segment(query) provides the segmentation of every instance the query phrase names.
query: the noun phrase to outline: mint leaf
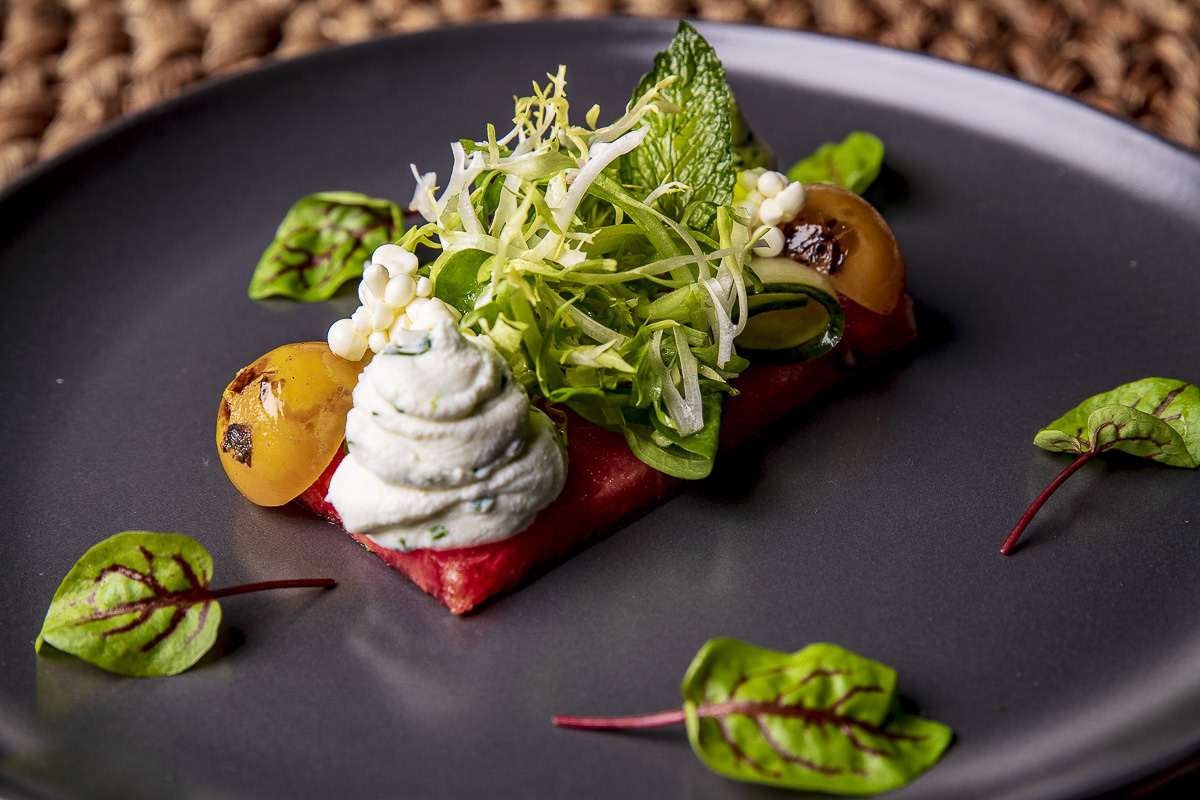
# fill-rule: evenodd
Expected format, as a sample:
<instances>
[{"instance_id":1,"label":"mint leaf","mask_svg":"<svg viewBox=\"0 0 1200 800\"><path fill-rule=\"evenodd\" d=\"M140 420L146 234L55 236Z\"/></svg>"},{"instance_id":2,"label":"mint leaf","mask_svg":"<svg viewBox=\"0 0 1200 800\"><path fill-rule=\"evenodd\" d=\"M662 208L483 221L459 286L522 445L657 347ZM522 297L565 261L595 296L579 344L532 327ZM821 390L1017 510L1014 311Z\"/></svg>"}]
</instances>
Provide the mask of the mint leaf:
<instances>
[{"instance_id":1,"label":"mint leaf","mask_svg":"<svg viewBox=\"0 0 1200 800\"><path fill-rule=\"evenodd\" d=\"M823 144L811 155L795 163L787 172L788 181L806 183L823 183L837 185L861 195L879 175L884 155L884 144L878 137L866 132L852 132L840 143L830 142Z\"/></svg>"},{"instance_id":2,"label":"mint leaf","mask_svg":"<svg viewBox=\"0 0 1200 800\"><path fill-rule=\"evenodd\" d=\"M555 725L595 729L645 728L685 722L692 749L713 772L738 780L788 788L851 795L867 795L888 791L909 783L936 763L952 740L952 731L944 725L899 710L895 670L834 645L817 643L791 655L726 638L707 641L691 664L682 683L683 710L620 718L554 717Z\"/></svg>"},{"instance_id":3,"label":"mint leaf","mask_svg":"<svg viewBox=\"0 0 1200 800\"><path fill-rule=\"evenodd\" d=\"M76 562L55 593L34 647L39 654L46 643L109 671L138 678L179 674L200 659L214 643L221 616L217 598L265 589L333 586L332 579L263 582L218 590L209 589L213 571L212 557L198 542L184 535L133 531L116 534L92 547Z\"/></svg>"},{"instance_id":4,"label":"mint leaf","mask_svg":"<svg viewBox=\"0 0 1200 800\"><path fill-rule=\"evenodd\" d=\"M403 212L395 203L353 192L338 191L314 194L300 200L291 208L278 228L275 238L260 258L248 290L249 296L254 299L280 295L307 302L328 299L344 282L361 277L364 263L378 246L393 241L403 230Z\"/></svg>"},{"instance_id":5,"label":"mint leaf","mask_svg":"<svg viewBox=\"0 0 1200 800\"><path fill-rule=\"evenodd\" d=\"M712 224L717 206L730 204L736 176L731 147L731 115L734 109L732 94L726 82L724 69L712 48L690 24L681 21L677 33L667 49L656 56L652 70L643 77L633 95L635 101L665 78L674 76L676 81L660 91L678 110L650 112L644 120L652 129L640 146L622 158L619 164L620 179L643 197L663 185L677 180L689 189L664 195L658 201L661 211L678 222L699 229L708 229Z\"/></svg>"},{"instance_id":6,"label":"mint leaf","mask_svg":"<svg viewBox=\"0 0 1200 800\"><path fill-rule=\"evenodd\" d=\"M1041 506L1065 480L1091 458L1111 450L1117 450L1172 466L1195 468L1200 465L1200 390L1195 385L1181 381L1161 378L1146 378L1089 398L1039 431L1033 444L1046 450L1075 454L1075 460L1041 492L1010 534L1001 549L1001 553L1008 554Z\"/></svg>"}]
</instances>

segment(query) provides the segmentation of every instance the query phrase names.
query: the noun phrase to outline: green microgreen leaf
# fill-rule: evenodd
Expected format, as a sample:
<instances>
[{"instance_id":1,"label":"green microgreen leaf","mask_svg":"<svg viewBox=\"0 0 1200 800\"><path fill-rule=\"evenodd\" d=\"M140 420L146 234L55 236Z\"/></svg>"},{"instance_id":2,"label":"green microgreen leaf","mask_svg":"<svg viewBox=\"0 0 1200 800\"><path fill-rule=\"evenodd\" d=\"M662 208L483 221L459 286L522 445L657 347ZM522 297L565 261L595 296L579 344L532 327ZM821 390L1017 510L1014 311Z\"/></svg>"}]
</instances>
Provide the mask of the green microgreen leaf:
<instances>
[{"instance_id":1,"label":"green microgreen leaf","mask_svg":"<svg viewBox=\"0 0 1200 800\"><path fill-rule=\"evenodd\" d=\"M677 33L667 49L656 56L652 70L643 77L634 93L635 100L664 79L674 77L676 81L660 91L675 108L646 115L651 131L642 145L620 161L620 175L623 183L640 188L643 196L665 184L677 181L687 187L685 191L663 195L657 202L663 213L675 220L699 229L707 229L715 218L716 206L730 205L736 176L731 146L732 116L735 112L732 94L725 79L725 71L711 46L687 22L680 22Z\"/></svg>"},{"instance_id":2,"label":"green microgreen leaf","mask_svg":"<svg viewBox=\"0 0 1200 800\"><path fill-rule=\"evenodd\" d=\"M748 295L762 283L748 268L751 233L731 206L736 163L753 166L768 155L742 120L713 49L685 22L616 122L598 128L599 112L594 107L585 114L586 127L571 123L564 66L514 104L513 128L505 134L488 125L485 139L452 143L453 163L449 174L419 173L414 208L427 223L404 234L401 244L442 250L429 267L435 295L461 312L460 328L489 338L526 391L569 406L587 420L621 432L640 459L669 474L693 479L710 473L718 439L721 394L734 392L729 382L748 364L736 351L735 340L753 310Z\"/></svg>"},{"instance_id":3,"label":"green microgreen leaf","mask_svg":"<svg viewBox=\"0 0 1200 800\"><path fill-rule=\"evenodd\" d=\"M273 581L215 590L208 588L214 571L211 556L197 541L184 535L133 531L116 534L92 547L76 562L55 593L34 647L40 653L46 643L106 670L136 678L179 674L200 659L214 643L221 616L219 597L275 588L326 587L335 585L330 579Z\"/></svg>"},{"instance_id":4,"label":"green microgreen leaf","mask_svg":"<svg viewBox=\"0 0 1200 800\"><path fill-rule=\"evenodd\" d=\"M1117 450L1168 465L1189 468L1200 466L1200 390L1195 385L1177 380L1158 378L1145 378L1089 398L1039 431L1034 440L1035 445L1054 452L1075 454L1075 459L1035 500L1006 540L1000 552L1008 554L1041 506L1065 480L1091 458L1111 450Z\"/></svg>"},{"instance_id":5,"label":"green microgreen leaf","mask_svg":"<svg viewBox=\"0 0 1200 800\"><path fill-rule=\"evenodd\" d=\"M883 142L872 134L858 131L850 133L842 142L829 142L822 145L811 155L795 163L786 173L789 180L804 183L821 183L837 185L861 195L878 176L883 162L884 150Z\"/></svg>"},{"instance_id":6,"label":"green microgreen leaf","mask_svg":"<svg viewBox=\"0 0 1200 800\"><path fill-rule=\"evenodd\" d=\"M248 291L250 298L257 299L280 295L307 302L328 299L344 282L362 276L364 262L378 246L395 240L403 230L403 213L395 203L352 192L339 191L314 194L299 200L289 211L277 230L275 238L262 255L256 268Z\"/></svg>"},{"instance_id":7,"label":"green microgreen leaf","mask_svg":"<svg viewBox=\"0 0 1200 800\"><path fill-rule=\"evenodd\" d=\"M486 288L486 273L481 280L480 269L492 256L484 251L471 249L452 252L444 260L439 258L431 267L430 277L433 282L436 296L458 310L461 314L467 314L474 310L475 302Z\"/></svg>"},{"instance_id":8,"label":"green microgreen leaf","mask_svg":"<svg viewBox=\"0 0 1200 800\"><path fill-rule=\"evenodd\" d=\"M834 645L817 643L791 655L724 638L707 641L691 664L682 683L683 710L622 718L554 717L555 724L565 727L611 730L660 726L685 722L692 749L712 771L734 779L782 787L848 795L869 795L891 790L909 783L936 763L953 738L949 727L899 710L895 670Z\"/></svg>"}]
</instances>

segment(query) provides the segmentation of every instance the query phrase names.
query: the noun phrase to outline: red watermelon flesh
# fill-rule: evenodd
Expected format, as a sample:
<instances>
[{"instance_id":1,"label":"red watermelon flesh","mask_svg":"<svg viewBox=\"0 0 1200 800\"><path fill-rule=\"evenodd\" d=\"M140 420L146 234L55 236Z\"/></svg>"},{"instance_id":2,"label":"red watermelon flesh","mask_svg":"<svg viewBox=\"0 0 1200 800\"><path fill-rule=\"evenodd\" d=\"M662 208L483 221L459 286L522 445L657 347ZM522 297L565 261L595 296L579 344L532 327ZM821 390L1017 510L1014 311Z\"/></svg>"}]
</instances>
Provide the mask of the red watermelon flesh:
<instances>
[{"instance_id":1,"label":"red watermelon flesh","mask_svg":"<svg viewBox=\"0 0 1200 800\"><path fill-rule=\"evenodd\" d=\"M504 540L468 548L401 552L380 547L364 535L350 533L353 537L456 614L462 614L497 594L512 590L542 567L558 560L589 539L596 538L649 512L678 492L684 481L656 471L634 456L619 433L600 428L568 411L566 424L568 469L564 490L524 531ZM894 312L882 317L842 297L846 318L846 335L836 349L820 358L791 365L754 365L733 382L741 393L724 399L719 450L726 452L836 383L916 337L911 298L906 297ZM316 482L295 500L301 506L340 525L336 511L325 499L329 481L345 453L340 451Z\"/></svg>"}]
</instances>

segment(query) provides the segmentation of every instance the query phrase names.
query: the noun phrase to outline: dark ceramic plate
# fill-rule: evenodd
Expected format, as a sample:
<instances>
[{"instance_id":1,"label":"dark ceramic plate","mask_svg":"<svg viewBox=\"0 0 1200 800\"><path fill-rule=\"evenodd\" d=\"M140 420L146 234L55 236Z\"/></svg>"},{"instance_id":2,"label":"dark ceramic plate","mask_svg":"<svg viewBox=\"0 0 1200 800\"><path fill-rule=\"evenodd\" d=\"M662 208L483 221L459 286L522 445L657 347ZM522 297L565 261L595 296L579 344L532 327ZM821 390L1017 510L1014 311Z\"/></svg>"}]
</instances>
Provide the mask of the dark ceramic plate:
<instances>
[{"instance_id":1,"label":"dark ceramic plate","mask_svg":"<svg viewBox=\"0 0 1200 800\"><path fill-rule=\"evenodd\" d=\"M1036 429L1085 397L1142 376L1199 376L1200 162L1193 156L1085 107L1001 78L869 46L762 29L706 26L748 116L787 161L853 129L872 129L888 142L887 171L874 193L906 250L924 332L921 346L874 377L796 417L769 443L746 448L707 481L472 616L457 619L334 528L294 510L262 510L244 501L224 478L212 439L219 393L237 369L278 344L319 337L351 300L311 306L246 299L250 271L290 202L312 191L344 187L407 201L410 164L446 169L449 142L511 115L511 98L562 61L578 112L598 101L613 116L674 25L621 20L446 30L330 51L219 82L133 119L37 171L0 197L3 393L0 571L0 793L6 797L243 798L362 796L767 797L771 792L711 775L689 751L682 728L625 736L555 730L551 713L616 714L677 708L683 671L706 638L729 635L785 651L829 640L897 667L905 697L958 734L943 762L896 798L1078 798L1128 784L1188 754L1200 743L1200 474L1117 459L1090 462L1046 508L1013 558L996 551L1017 515L1066 462L1029 444ZM123 680L66 657L35 658L32 644L57 583L90 544L127 528L189 533L214 553L218 585L277 577L334 576L338 589L230 598L216 654L178 678Z\"/></svg>"}]
</instances>

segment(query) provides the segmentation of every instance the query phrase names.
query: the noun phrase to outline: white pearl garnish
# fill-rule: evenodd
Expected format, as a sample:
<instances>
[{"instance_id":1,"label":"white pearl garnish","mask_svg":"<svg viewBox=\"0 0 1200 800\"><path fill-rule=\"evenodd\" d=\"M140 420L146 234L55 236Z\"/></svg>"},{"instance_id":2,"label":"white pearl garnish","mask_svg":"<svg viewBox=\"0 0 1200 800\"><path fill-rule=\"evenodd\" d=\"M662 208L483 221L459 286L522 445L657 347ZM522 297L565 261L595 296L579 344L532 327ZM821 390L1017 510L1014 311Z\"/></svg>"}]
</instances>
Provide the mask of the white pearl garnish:
<instances>
[{"instance_id":1,"label":"white pearl garnish","mask_svg":"<svg viewBox=\"0 0 1200 800\"><path fill-rule=\"evenodd\" d=\"M789 184L774 198L784 213L784 221L791 221L803 208L806 202L806 191L803 184L798 182L794 182Z\"/></svg>"},{"instance_id":2,"label":"white pearl garnish","mask_svg":"<svg viewBox=\"0 0 1200 800\"><path fill-rule=\"evenodd\" d=\"M396 312L390 305L381 302L377 304L371 313L371 326L373 331L386 330L390 327L395 318Z\"/></svg>"},{"instance_id":3,"label":"white pearl garnish","mask_svg":"<svg viewBox=\"0 0 1200 800\"><path fill-rule=\"evenodd\" d=\"M759 216L763 224L773 226L778 224L784 219L784 212L775 198L765 198L759 207Z\"/></svg>"},{"instance_id":4,"label":"white pearl garnish","mask_svg":"<svg viewBox=\"0 0 1200 800\"><path fill-rule=\"evenodd\" d=\"M433 299L425 304L416 312L416 316L411 318L415 327L432 329L437 323L444 319L453 319L445 304L439 300Z\"/></svg>"},{"instance_id":5,"label":"white pearl garnish","mask_svg":"<svg viewBox=\"0 0 1200 800\"><path fill-rule=\"evenodd\" d=\"M367 340L355 327L351 319L340 319L331 326L327 335L327 340L331 351L342 358L353 361L361 359L365 353L367 345Z\"/></svg>"},{"instance_id":6,"label":"white pearl garnish","mask_svg":"<svg viewBox=\"0 0 1200 800\"><path fill-rule=\"evenodd\" d=\"M370 291L373 297L378 298L382 297L388 282L388 270L383 266L376 263L372 263L365 268L363 275L362 281Z\"/></svg>"},{"instance_id":7,"label":"white pearl garnish","mask_svg":"<svg viewBox=\"0 0 1200 800\"><path fill-rule=\"evenodd\" d=\"M780 172L768 171L762 174L758 179L756 185L757 190L765 197L773 197L783 190L787 184L787 179Z\"/></svg>"},{"instance_id":8,"label":"white pearl garnish","mask_svg":"<svg viewBox=\"0 0 1200 800\"><path fill-rule=\"evenodd\" d=\"M389 337L386 331L375 330L371 333L367 340L368 345L373 353L377 354L382 351L389 341Z\"/></svg>"},{"instance_id":9,"label":"white pearl garnish","mask_svg":"<svg viewBox=\"0 0 1200 800\"><path fill-rule=\"evenodd\" d=\"M369 335L372 329L370 312L363 306L359 306L350 318L356 330L364 336Z\"/></svg>"},{"instance_id":10,"label":"white pearl garnish","mask_svg":"<svg viewBox=\"0 0 1200 800\"><path fill-rule=\"evenodd\" d=\"M770 227L763 234L753 247L753 251L756 256L768 258L778 256L782 252L785 242L785 238L783 232L777 227Z\"/></svg>"},{"instance_id":11,"label":"white pearl garnish","mask_svg":"<svg viewBox=\"0 0 1200 800\"><path fill-rule=\"evenodd\" d=\"M401 309L416 296L416 283L408 273L400 273L389 279L382 297L392 308Z\"/></svg>"},{"instance_id":12,"label":"white pearl garnish","mask_svg":"<svg viewBox=\"0 0 1200 800\"><path fill-rule=\"evenodd\" d=\"M378 247L372 254L371 262L385 267L390 276L400 274L412 274L418 269L418 260L414 254L395 244L385 244Z\"/></svg>"}]
</instances>

